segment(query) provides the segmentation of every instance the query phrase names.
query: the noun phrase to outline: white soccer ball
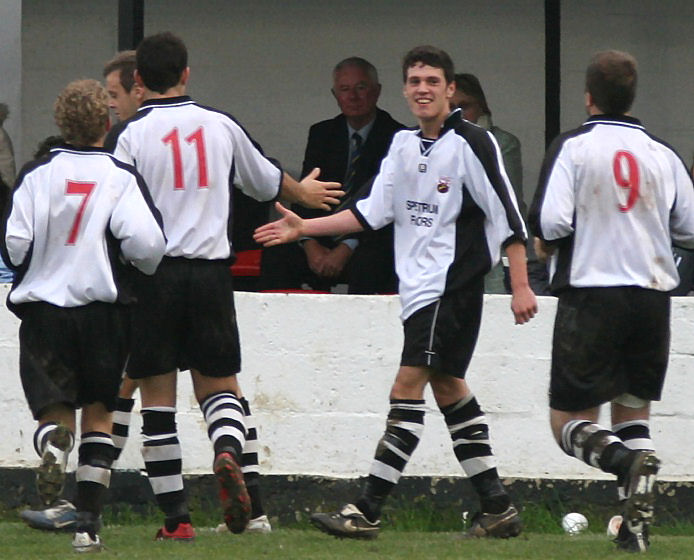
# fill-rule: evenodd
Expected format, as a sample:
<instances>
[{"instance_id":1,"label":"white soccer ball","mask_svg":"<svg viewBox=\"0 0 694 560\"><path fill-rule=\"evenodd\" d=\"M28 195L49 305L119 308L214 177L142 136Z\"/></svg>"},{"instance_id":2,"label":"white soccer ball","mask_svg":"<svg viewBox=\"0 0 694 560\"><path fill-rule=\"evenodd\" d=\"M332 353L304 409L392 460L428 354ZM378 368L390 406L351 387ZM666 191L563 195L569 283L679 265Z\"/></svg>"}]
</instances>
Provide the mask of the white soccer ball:
<instances>
[{"instance_id":1,"label":"white soccer ball","mask_svg":"<svg viewBox=\"0 0 694 560\"><path fill-rule=\"evenodd\" d=\"M611 517L608 523L607 528L607 533L608 537L613 537L611 538L617 537L620 528L623 520L623 517L620 515L616 515Z\"/></svg>"},{"instance_id":2,"label":"white soccer ball","mask_svg":"<svg viewBox=\"0 0 694 560\"><path fill-rule=\"evenodd\" d=\"M566 533L572 536L577 535L584 531L588 526L588 521L584 514L573 512L565 515L562 519L562 527Z\"/></svg>"}]
</instances>

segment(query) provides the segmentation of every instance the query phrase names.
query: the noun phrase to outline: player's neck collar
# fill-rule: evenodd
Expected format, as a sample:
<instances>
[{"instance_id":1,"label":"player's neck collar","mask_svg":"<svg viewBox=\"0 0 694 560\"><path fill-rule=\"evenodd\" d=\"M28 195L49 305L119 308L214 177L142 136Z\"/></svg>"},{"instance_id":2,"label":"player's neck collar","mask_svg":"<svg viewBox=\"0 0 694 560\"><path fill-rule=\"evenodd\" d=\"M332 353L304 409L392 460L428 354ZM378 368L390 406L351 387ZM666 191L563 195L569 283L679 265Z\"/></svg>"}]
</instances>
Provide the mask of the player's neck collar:
<instances>
[{"instance_id":1,"label":"player's neck collar","mask_svg":"<svg viewBox=\"0 0 694 560\"><path fill-rule=\"evenodd\" d=\"M620 114L599 114L590 116L586 121L586 123L593 123L597 121L608 122L622 123L639 126L643 126L640 120L631 116Z\"/></svg>"},{"instance_id":2,"label":"player's neck collar","mask_svg":"<svg viewBox=\"0 0 694 560\"><path fill-rule=\"evenodd\" d=\"M143 102L140 109L153 106L160 106L175 105L183 103L188 103L193 101L187 94L182 96L169 97L159 98L155 98L149 99Z\"/></svg>"}]
</instances>

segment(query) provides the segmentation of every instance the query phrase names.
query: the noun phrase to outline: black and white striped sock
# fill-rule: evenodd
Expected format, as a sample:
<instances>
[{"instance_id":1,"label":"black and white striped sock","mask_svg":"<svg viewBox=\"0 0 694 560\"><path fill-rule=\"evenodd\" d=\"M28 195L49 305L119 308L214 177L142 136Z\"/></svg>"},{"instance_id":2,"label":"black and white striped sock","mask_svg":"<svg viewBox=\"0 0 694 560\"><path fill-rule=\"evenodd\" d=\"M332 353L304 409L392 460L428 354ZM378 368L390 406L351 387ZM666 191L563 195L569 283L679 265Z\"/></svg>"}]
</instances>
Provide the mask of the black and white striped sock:
<instances>
[{"instance_id":1,"label":"black and white striped sock","mask_svg":"<svg viewBox=\"0 0 694 560\"><path fill-rule=\"evenodd\" d=\"M382 505L391 491L398 482L406 466L418 444L424 428L425 400L391 399L389 412L385 432L378 444L369 474L361 496L355 504L369 520L373 522L379 518Z\"/></svg>"},{"instance_id":2,"label":"black and white striped sock","mask_svg":"<svg viewBox=\"0 0 694 560\"><path fill-rule=\"evenodd\" d=\"M565 453L605 472L611 473L620 477L625 476L635 452L630 450L614 432L597 424L581 419L568 421L562 428L560 446Z\"/></svg>"},{"instance_id":3,"label":"black and white striped sock","mask_svg":"<svg viewBox=\"0 0 694 560\"><path fill-rule=\"evenodd\" d=\"M243 408L244 416L244 422L246 430L246 437L245 444L243 448L242 461L241 465L247 490L251 499L251 518L254 519L264 514L260 486L259 459L259 448L257 426L254 418L251 413L250 406L246 398L243 397L239 400Z\"/></svg>"},{"instance_id":4,"label":"black and white striped sock","mask_svg":"<svg viewBox=\"0 0 694 560\"><path fill-rule=\"evenodd\" d=\"M110 435L102 432L89 432L82 434L78 454L78 467L76 472L77 494L75 505L78 512L90 512L96 519L100 515L106 490L110 487L111 469L114 458L115 449Z\"/></svg>"},{"instance_id":5,"label":"black and white striped sock","mask_svg":"<svg viewBox=\"0 0 694 560\"><path fill-rule=\"evenodd\" d=\"M246 430L244 424L244 413L242 405L236 395L230 392L219 392L206 397L200 405L203 414L208 427L208 435L214 447L215 456L223 452L232 452L240 465L246 438Z\"/></svg>"},{"instance_id":6,"label":"black and white striped sock","mask_svg":"<svg viewBox=\"0 0 694 560\"><path fill-rule=\"evenodd\" d=\"M131 420L133 407L135 400L118 397L115 409L113 413L112 438L115 451L115 455L114 460L118 460L126 443L129 433L129 427Z\"/></svg>"},{"instance_id":7,"label":"black and white striped sock","mask_svg":"<svg viewBox=\"0 0 694 560\"><path fill-rule=\"evenodd\" d=\"M182 473L182 453L180 444L177 434L175 416L176 410L172 407L151 407L142 409L143 425L142 429L143 439L142 454L149 481L158 504L167 518L166 523L168 531L175 530L179 523L189 523L190 519L184 489Z\"/></svg>"},{"instance_id":8,"label":"black and white striped sock","mask_svg":"<svg viewBox=\"0 0 694 560\"><path fill-rule=\"evenodd\" d=\"M492 451L488 426L485 416L475 396L471 394L455 403L441 408L452 441L454 452L458 461L480 498L481 508L484 513L501 513L507 509L511 502L500 480L496 466L496 460Z\"/></svg>"},{"instance_id":9,"label":"black and white striped sock","mask_svg":"<svg viewBox=\"0 0 694 560\"><path fill-rule=\"evenodd\" d=\"M633 450L643 450L654 451L653 442L650 435L649 422L646 420L634 420L613 425L612 430L616 436L620 438L626 447ZM626 494L624 486L618 485L618 497L620 501L626 499Z\"/></svg>"}]
</instances>

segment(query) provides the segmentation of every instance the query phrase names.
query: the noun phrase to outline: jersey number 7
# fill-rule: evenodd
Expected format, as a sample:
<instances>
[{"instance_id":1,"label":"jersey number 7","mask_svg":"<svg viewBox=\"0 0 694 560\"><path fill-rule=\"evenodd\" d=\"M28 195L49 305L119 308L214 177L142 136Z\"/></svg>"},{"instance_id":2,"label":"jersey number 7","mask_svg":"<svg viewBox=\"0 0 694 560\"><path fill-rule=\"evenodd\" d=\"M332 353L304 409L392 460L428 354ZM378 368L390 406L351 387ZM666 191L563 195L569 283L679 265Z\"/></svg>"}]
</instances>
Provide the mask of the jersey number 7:
<instances>
[{"instance_id":1,"label":"jersey number 7","mask_svg":"<svg viewBox=\"0 0 694 560\"><path fill-rule=\"evenodd\" d=\"M198 170L198 188L208 188L208 179L204 133L203 128L200 127L184 139L189 144L195 144L197 158ZM180 141L178 128L175 128L161 139L166 144L170 144L172 150L174 169L174 190L185 190L183 171L183 166Z\"/></svg>"},{"instance_id":2,"label":"jersey number 7","mask_svg":"<svg viewBox=\"0 0 694 560\"><path fill-rule=\"evenodd\" d=\"M76 214L65 245L75 245L78 235L79 229L87 203L97 183L91 182L67 180L66 195L80 195L84 197L80 204Z\"/></svg>"}]
</instances>

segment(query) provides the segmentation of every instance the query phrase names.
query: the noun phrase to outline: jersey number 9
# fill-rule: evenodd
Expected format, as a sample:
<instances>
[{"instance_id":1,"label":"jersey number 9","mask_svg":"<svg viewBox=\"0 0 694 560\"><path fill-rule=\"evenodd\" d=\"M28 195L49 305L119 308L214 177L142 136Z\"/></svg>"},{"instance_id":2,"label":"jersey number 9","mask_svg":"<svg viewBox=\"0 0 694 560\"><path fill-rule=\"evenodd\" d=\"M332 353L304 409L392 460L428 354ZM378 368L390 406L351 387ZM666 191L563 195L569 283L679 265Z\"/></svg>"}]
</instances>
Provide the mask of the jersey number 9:
<instances>
[{"instance_id":1,"label":"jersey number 9","mask_svg":"<svg viewBox=\"0 0 694 560\"><path fill-rule=\"evenodd\" d=\"M620 150L616 152L613 161L613 169L615 180L618 186L628 190L628 197L625 205L620 204L618 205L621 212L627 212L631 210L635 204L639 196L640 179L638 164L633 154L627 151Z\"/></svg>"}]
</instances>

